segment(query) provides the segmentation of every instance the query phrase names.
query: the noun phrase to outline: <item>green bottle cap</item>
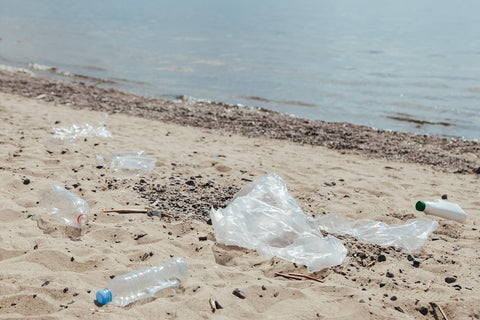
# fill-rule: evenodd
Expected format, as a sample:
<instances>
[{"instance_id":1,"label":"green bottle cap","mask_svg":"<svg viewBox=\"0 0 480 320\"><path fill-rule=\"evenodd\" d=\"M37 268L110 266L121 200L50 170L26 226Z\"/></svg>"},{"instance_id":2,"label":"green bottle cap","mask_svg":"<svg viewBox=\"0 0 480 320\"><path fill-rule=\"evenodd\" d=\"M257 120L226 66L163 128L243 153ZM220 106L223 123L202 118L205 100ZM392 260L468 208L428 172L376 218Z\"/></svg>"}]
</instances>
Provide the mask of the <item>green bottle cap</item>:
<instances>
[{"instance_id":1,"label":"green bottle cap","mask_svg":"<svg viewBox=\"0 0 480 320\"><path fill-rule=\"evenodd\" d=\"M420 211L424 211L426 207L426 205L424 201L418 201L416 204L416 210Z\"/></svg>"}]
</instances>

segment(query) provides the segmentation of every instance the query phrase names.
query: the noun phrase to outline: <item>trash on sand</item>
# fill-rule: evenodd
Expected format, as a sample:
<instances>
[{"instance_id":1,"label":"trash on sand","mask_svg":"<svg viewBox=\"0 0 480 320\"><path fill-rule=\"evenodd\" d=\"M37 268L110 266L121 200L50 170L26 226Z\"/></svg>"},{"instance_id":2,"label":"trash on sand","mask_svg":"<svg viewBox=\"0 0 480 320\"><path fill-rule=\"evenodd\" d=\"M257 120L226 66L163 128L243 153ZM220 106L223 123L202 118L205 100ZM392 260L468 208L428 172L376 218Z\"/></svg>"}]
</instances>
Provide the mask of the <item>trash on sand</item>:
<instances>
[{"instance_id":1,"label":"trash on sand","mask_svg":"<svg viewBox=\"0 0 480 320\"><path fill-rule=\"evenodd\" d=\"M426 219L409 219L402 225L388 225L383 222L366 219L354 220L346 218L334 213L330 213L312 220L312 222L317 229L336 234L343 235L349 235L364 243L386 246L391 246L404 249L411 254L422 247L429 236L438 226L437 221Z\"/></svg>"},{"instance_id":2,"label":"trash on sand","mask_svg":"<svg viewBox=\"0 0 480 320\"><path fill-rule=\"evenodd\" d=\"M211 210L211 217L215 235L217 241L227 245L234 245L256 250L259 254L268 258L276 256L292 262L307 266L310 273L329 267L341 264L346 257L347 251L339 239L331 236L323 236L312 229L305 214L298 205L295 200L288 192L285 184L279 176L274 174L269 174L261 177L255 181L248 184L237 193L231 203L225 209Z\"/></svg>"},{"instance_id":3,"label":"trash on sand","mask_svg":"<svg viewBox=\"0 0 480 320\"><path fill-rule=\"evenodd\" d=\"M85 225L88 221L89 206L85 201L76 195L68 191L63 187L59 185L51 185L43 192L40 201L40 206L50 214L55 216L66 225L79 228Z\"/></svg>"},{"instance_id":4,"label":"trash on sand","mask_svg":"<svg viewBox=\"0 0 480 320\"><path fill-rule=\"evenodd\" d=\"M465 221L467 216L463 209L456 203L455 203L440 199L432 201L418 201L416 204L416 209L423 212L428 215L432 215L456 221L462 223Z\"/></svg>"},{"instance_id":5,"label":"trash on sand","mask_svg":"<svg viewBox=\"0 0 480 320\"><path fill-rule=\"evenodd\" d=\"M54 133L53 138L59 141L74 144L81 138L94 137L98 137L111 138L112 136L110 132L105 127L107 117L106 113L99 122L98 127L94 127L89 124L85 124L77 125L79 124L74 124L68 127L54 127L53 129Z\"/></svg>"},{"instance_id":6,"label":"trash on sand","mask_svg":"<svg viewBox=\"0 0 480 320\"><path fill-rule=\"evenodd\" d=\"M139 269L123 275L115 277L110 283L107 288L100 290L96 292L96 298L97 302L103 305L112 302L117 305L124 306L141 299L149 297L153 295L160 290L171 287L179 286L188 279L189 271L189 267L186 261L182 258L174 257L163 264L159 266L150 267Z\"/></svg>"},{"instance_id":7,"label":"trash on sand","mask_svg":"<svg viewBox=\"0 0 480 320\"><path fill-rule=\"evenodd\" d=\"M150 208L151 207L145 207L145 209L112 209L102 210L103 213L107 213L114 212L122 214L147 213L146 214L150 217L154 216L174 218L172 217L174 217L171 213Z\"/></svg>"},{"instance_id":8,"label":"trash on sand","mask_svg":"<svg viewBox=\"0 0 480 320\"><path fill-rule=\"evenodd\" d=\"M341 264L345 258L347 251L340 240L330 235L322 236L321 230L338 234L350 235L365 243L399 247L404 249L411 253L421 247L429 236L439 225L436 221L425 219L410 219L403 225L394 225L390 226L382 222L364 219L360 220L351 220L335 214L328 214L316 219L307 217L287 190L285 183L278 175L270 174L261 177L243 187L235 196L231 203L224 209L212 209L210 214L216 239L219 243L238 246L256 250L259 254L268 258L275 256L289 261L307 266L309 272L313 272L329 267Z\"/></svg>"},{"instance_id":9,"label":"trash on sand","mask_svg":"<svg viewBox=\"0 0 480 320\"><path fill-rule=\"evenodd\" d=\"M111 168L113 171L127 174L138 175L147 174L152 171L155 167L156 163L156 159L151 157L146 157L142 156L143 151L121 151L112 153Z\"/></svg>"}]
</instances>

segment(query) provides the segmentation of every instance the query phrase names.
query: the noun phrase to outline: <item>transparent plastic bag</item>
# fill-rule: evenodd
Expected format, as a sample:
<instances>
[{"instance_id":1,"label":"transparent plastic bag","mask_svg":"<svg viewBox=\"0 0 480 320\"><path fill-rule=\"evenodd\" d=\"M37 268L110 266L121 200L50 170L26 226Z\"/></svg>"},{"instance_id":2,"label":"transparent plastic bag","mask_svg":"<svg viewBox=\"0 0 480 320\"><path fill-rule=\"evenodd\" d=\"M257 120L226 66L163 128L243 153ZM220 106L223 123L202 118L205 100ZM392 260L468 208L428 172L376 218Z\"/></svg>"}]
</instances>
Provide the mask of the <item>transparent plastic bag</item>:
<instances>
[{"instance_id":1,"label":"transparent plastic bag","mask_svg":"<svg viewBox=\"0 0 480 320\"><path fill-rule=\"evenodd\" d=\"M138 151L120 151L112 153L111 165L111 169L116 172L120 172L125 174L138 175L147 174L155 168L156 164L156 158L143 156L143 149Z\"/></svg>"},{"instance_id":2,"label":"transparent plastic bag","mask_svg":"<svg viewBox=\"0 0 480 320\"><path fill-rule=\"evenodd\" d=\"M75 144L80 138L95 137L111 138L112 136L110 132L105 128L105 124L107 119L107 115L105 113L99 122L98 128L88 124L74 124L70 126L66 127L54 127L53 129L54 133L53 137L54 141L59 142L65 142Z\"/></svg>"},{"instance_id":3,"label":"transparent plastic bag","mask_svg":"<svg viewBox=\"0 0 480 320\"><path fill-rule=\"evenodd\" d=\"M261 255L268 258L276 256L295 263L306 265L310 273L328 267L341 264L346 257L347 251L339 239L331 236L323 236L312 229L306 216L294 199L288 192L285 184L279 176L274 174L269 174L261 177L240 190L232 201L225 209L211 210L211 218L215 235L217 241L227 245L234 245L256 250Z\"/></svg>"},{"instance_id":4,"label":"transparent plastic bag","mask_svg":"<svg viewBox=\"0 0 480 320\"><path fill-rule=\"evenodd\" d=\"M318 230L322 230L331 233L342 235L349 235L364 243L386 246L391 246L403 249L411 253L421 248L430 235L438 226L437 221L421 218L408 220L402 225L388 225L382 222L367 219L355 220L349 219L333 213L328 214L311 220L312 226Z\"/></svg>"}]
</instances>

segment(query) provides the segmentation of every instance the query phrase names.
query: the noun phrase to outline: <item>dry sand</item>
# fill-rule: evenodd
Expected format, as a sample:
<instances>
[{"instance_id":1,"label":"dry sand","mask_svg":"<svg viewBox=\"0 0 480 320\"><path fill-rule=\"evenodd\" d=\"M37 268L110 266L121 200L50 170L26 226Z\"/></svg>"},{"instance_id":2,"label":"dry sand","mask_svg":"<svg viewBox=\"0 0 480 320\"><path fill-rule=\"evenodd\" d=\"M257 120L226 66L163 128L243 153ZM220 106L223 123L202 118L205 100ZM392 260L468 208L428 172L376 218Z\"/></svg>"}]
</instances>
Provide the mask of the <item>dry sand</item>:
<instances>
[{"instance_id":1,"label":"dry sand","mask_svg":"<svg viewBox=\"0 0 480 320\"><path fill-rule=\"evenodd\" d=\"M430 302L438 303L450 319L475 319L480 316L479 297L480 287L479 174L437 164L422 164L363 153L333 150L322 145L311 145L263 137L248 137L219 128L210 129L185 126L118 113L110 113L106 125L113 138L88 138L73 145L52 143L52 127L89 123L95 126L104 113L98 111L78 110L37 99L0 93L0 149L4 157L0 167L2 209L0 241L0 319L333 319L435 319ZM308 274L306 268L277 258L265 259L252 250L224 246L216 242L208 217L209 207L226 207L234 193L247 183L266 173L276 173L284 179L290 192L307 214L316 215L333 212L355 219L366 218L399 224L409 218L425 216L414 210L415 200L434 199L446 194L449 200L459 203L469 215L464 224L437 218L440 225L415 257L421 263L415 267L406 252L364 244L342 237L350 252L341 266L326 269L311 275L324 281L293 280L275 276L275 272ZM142 267L160 265L172 256L184 257L190 265L191 275L183 287L160 291L153 297L122 308L114 305L99 306L94 303L96 290L106 287L113 277ZM62 184L90 204L90 224L82 230L63 226L40 209L37 203L41 189L52 183ZM112 172L108 167L97 168L95 156L121 150L140 150L157 159L156 169L141 178ZM147 216L143 214L101 213L104 208L140 208L152 205L175 215L174 219ZM479 168L478 144L467 153L456 155L456 159L465 159L469 169ZM208 302L214 298L223 308L213 313ZM245 294L244 300L231 293L237 288ZM377 261L384 254L386 261ZM446 278L456 281L447 284Z\"/></svg>"}]
</instances>

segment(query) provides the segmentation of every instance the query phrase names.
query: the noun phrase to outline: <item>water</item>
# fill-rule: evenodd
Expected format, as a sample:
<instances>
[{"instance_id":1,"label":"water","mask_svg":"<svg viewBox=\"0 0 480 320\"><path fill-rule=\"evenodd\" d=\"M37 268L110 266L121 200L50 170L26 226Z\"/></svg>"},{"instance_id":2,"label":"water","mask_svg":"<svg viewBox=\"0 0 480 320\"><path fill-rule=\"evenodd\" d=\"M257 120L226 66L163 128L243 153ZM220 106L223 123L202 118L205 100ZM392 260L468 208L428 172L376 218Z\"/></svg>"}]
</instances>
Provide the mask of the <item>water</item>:
<instances>
[{"instance_id":1,"label":"water","mask_svg":"<svg viewBox=\"0 0 480 320\"><path fill-rule=\"evenodd\" d=\"M189 0L179 1L156 0L125 1L115 0L70 2L59 0L38 1L32 0L0 1L0 65L24 68L36 73L85 81L80 75L89 77L100 86L110 86L143 95L170 99L180 95L267 108L313 119L348 122L393 130L476 139L480 139L480 2L472 0L460 1L390 1L334 0L288 1L276 0L252 1Z\"/></svg>"}]
</instances>

